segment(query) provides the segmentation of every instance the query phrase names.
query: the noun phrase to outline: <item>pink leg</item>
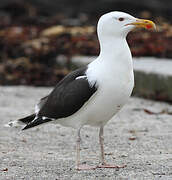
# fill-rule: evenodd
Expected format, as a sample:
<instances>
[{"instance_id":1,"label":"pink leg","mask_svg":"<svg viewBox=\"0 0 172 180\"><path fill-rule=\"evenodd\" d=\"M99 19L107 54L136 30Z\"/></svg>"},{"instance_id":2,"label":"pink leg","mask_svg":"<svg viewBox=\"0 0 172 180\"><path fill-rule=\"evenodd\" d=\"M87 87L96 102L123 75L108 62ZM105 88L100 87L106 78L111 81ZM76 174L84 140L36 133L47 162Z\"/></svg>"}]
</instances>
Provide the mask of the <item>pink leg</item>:
<instances>
[{"instance_id":1,"label":"pink leg","mask_svg":"<svg viewBox=\"0 0 172 180\"><path fill-rule=\"evenodd\" d=\"M100 145L101 151L101 164L96 167L99 168L122 168L126 167L126 165L122 166L111 165L106 163L105 160L104 145L104 136L103 138L104 131L103 127L100 127L99 138Z\"/></svg>"},{"instance_id":2,"label":"pink leg","mask_svg":"<svg viewBox=\"0 0 172 180\"><path fill-rule=\"evenodd\" d=\"M78 131L78 135L76 149L77 153L76 164L76 169L79 170L93 170L97 168L93 166L84 165L80 164L80 141L81 143L80 131L81 127Z\"/></svg>"}]
</instances>

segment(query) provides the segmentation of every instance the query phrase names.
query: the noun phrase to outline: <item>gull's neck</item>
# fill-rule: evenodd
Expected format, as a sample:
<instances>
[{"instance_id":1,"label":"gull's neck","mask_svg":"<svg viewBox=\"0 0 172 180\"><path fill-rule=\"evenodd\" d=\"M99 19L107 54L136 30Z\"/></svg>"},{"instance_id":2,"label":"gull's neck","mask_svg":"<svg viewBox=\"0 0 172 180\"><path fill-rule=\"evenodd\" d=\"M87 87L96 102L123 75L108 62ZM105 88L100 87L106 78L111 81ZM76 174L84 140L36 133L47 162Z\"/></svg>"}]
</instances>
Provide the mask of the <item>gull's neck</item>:
<instances>
[{"instance_id":1,"label":"gull's neck","mask_svg":"<svg viewBox=\"0 0 172 180\"><path fill-rule=\"evenodd\" d=\"M130 59L131 57L131 53L129 48L125 37L116 37L110 36L108 37L99 37L100 46L100 50L99 59L103 60L104 61L123 61L121 60L127 61L129 56ZM117 59L118 58L120 59Z\"/></svg>"},{"instance_id":2,"label":"gull's neck","mask_svg":"<svg viewBox=\"0 0 172 180\"><path fill-rule=\"evenodd\" d=\"M127 78L133 82L134 82L133 69L133 65L131 53L127 43L126 38L120 38L110 37L109 39L107 38L99 38L100 46L100 53L98 57L98 58L88 65L87 76L89 80L90 83L93 84L97 81L101 81L107 78L108 80L109 76L118 81L120 79L122 83L123 78L125 82Z\"/></svg>"}]
</instances>

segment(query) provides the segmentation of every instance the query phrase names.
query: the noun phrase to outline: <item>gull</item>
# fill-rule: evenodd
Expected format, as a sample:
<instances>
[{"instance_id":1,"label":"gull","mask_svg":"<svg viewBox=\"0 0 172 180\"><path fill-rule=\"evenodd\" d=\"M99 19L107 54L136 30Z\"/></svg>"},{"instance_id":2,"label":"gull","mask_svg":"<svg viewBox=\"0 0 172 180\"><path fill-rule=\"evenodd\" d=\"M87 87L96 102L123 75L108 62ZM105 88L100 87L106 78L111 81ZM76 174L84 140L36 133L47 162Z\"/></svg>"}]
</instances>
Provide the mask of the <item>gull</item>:
<instances>
[{"instance_id":1,"label":"gull","mask_svg":"<svg viewBox=\"0 0 172 180\"><path fill-rule=\"evenodd\" d=\"M8 123L9 126L15 126L22 123L26 124L23 130L25 130L47 122L52 122L77 129L76 154L77 154L76 161L76 166L77 170L81 170L101 168L116 168L120 166L107 164L105 160L103 131L104 133L104 127L111 118L118 113L123 106L127 103L134 87L134 78L132 56L128 45L126 39L128 33L135 28L142 27L148 29L155 29L155 24L149 20L139 19L123 12L114 11L109 13L108 13L101 16L98 22L97 28L97 32L100 45L100 54L94 61L89 64L70 73L56 85L50 94L40 100L40 101L35 108L35 113L21 119L13 121ZM94 166L82 165L80 162L80 146L81 138L80 134L81 128L85 125L94 126L100 128L99 134L99 138L101 154L101 161L100 165L93 167Z\"/></svg>"}]
</instances>

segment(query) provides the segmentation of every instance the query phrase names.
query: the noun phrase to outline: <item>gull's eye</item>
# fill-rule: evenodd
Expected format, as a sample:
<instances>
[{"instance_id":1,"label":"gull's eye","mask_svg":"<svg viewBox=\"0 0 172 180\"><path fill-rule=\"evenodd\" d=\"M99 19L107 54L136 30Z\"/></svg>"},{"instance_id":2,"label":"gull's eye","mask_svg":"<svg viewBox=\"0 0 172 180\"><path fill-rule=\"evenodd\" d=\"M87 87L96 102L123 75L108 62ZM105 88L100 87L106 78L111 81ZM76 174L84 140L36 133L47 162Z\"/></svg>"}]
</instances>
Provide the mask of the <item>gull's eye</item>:
<instances>
[{"instance_id":1,"label":"gull's eye","mask_svg":"<svg viewBox=\"0 0 172 180\"><path fill-rule=\"evenodd\" d=\"M125 18L121 17L117 20L122 21L124 21L124 19Z\"/></svg>"}]
</instances>

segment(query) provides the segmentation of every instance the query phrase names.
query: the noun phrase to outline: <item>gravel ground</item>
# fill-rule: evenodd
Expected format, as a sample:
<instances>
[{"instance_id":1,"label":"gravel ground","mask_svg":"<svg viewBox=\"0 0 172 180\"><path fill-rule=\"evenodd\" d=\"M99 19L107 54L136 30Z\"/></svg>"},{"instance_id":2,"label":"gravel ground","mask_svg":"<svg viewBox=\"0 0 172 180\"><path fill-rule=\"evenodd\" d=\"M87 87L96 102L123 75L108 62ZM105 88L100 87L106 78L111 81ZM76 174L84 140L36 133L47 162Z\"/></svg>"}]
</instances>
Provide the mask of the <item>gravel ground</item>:
<instances>
[{"instance_id":1,"label":"gravel ground","mask_svg":"<svg viewBox=\"0 0 172 180\"><path fill-rule=\"evenodd\" d=\"M172 108L169 104L156 102L137 98L131 98L127 105L123 108L119 114L108 123L105 129L105 134L106 158L109 163L119 165L127 165L127 167L120 169L100 169L85 171L75 171L75 143L76 131L71 128L66 128L59 125L49 124L41 126L22 132L17 128L5 128L4 124L11 120L22 117L33 111L34 104L43 96L49 92L52 88L38 88L18 86L19 87L0 87L0 112L1 116L0 127L0 180L18 180L22 179L31 180L41 180L45 179L52 180L112 180L116 179L125 180L146 180L157 179L168 180L172 179L172 117L166 113L158 114L149 114L144 112L144 108L154 112L160 112L165 109L172 112ZM90 127L84 127L82 131L82 161L88 164L99 164L98 129Z\"/></svg>"}]
</instances>

